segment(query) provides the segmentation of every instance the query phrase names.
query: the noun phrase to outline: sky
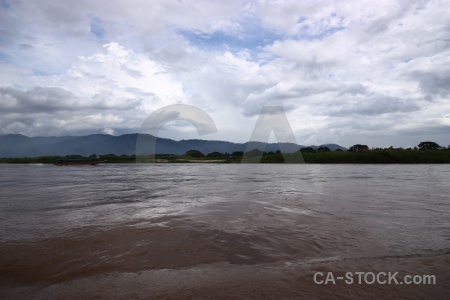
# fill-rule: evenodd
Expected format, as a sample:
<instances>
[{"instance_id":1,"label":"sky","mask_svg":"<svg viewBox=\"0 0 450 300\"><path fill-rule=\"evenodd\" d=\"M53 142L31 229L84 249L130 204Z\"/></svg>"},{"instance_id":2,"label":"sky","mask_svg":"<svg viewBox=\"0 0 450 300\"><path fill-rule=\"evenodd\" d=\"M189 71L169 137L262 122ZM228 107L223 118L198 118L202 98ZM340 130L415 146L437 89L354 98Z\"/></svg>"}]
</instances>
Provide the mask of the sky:
<instances>
[{"instance_id":1,"label":"sky","mask_svg":"<svg viewBox=\"0 0 450 300\"><path fill-rule=\"evenodd\" d=\"M173 104L189 104L207 113L215 123L218 132L199 135L194 126L186 120L172 121L165 124L159 135L177 140L194 138L245 142L249 140L264 106L282 107L297 143L304 145L335 143L348 147L355 144L366 144L370 147L415 147L419 142L431 140L445 146L450 145L450 1L298 1L279 1L131 0L25 0L0 0L0 134L20 134L31 136L83 135L100 133L114 135L139 132L146 119L157 110Z\"/></svg>"}]
</instances>

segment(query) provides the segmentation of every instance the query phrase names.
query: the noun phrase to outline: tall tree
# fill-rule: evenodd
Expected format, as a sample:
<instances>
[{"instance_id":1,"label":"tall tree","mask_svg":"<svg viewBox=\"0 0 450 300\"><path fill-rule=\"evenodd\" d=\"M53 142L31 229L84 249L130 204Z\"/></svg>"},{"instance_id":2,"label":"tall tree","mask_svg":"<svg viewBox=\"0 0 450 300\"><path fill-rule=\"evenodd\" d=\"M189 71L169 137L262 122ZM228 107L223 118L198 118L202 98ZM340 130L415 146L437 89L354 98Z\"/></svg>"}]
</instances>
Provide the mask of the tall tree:
<instances>
[{"instance_id":1,"label":"tall tree","mask_svg":"<svg viewBox=\"0 0 450 300\"><path fill-rule=\"evenodd\" d=\"M367 145L357 144L352 146L351 146L348 151L353 152L355 152L368 151L369 149Z\"/></svg>"},{"instance_id":2,"label":"tall tree","mask_svg":"<svg viewBox=\"0 0 450 300\"><path fill-rule=\"evenodd\" d=\"M204 157L204 154L201 152L197 150L190 150L186 152L185 156L187 156L195 158L199 158Z\"/></svg>"},{"instance_id":3,"label":"tall tree","mask_svg":"<svg viewBox=\"0 0 450 300\"><path fill-rule=\"evenodd\" d=\"M418 146L419 149L422 150L432 150L436 149L440 147L437 143L429 141L424 141L426 142L420 142Z\"/></svg>"},{"instance_id":4,"label":"tall tree","mask_svg":"<svg viewBox=\"0 0 450 300\"><path fill-rule=\"evenodd\" d=\"M321 146L317 148L317 152L330 152L330 149L326 146Z\"/></svg>"},{"instance_id":5,"label":"tall tree","mask_svg":"<svg viewBox=\"0 0 450 300\"><path fill-rule=\"evenodd\" d=\"M300 152L305 153L314 153L318 152L311 147L305 147L301 149L300 148Z\"/></svg>"}]
</instances>

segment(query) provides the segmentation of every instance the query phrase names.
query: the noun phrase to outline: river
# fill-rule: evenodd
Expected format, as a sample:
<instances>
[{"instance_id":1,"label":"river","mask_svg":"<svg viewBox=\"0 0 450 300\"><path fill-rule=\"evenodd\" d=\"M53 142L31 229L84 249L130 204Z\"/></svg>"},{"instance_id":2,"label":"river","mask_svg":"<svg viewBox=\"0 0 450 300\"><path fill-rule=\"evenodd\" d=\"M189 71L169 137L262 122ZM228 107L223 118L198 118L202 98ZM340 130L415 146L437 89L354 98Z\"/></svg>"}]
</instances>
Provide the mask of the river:
<instances>
[{"instance_id":1,"label":"river","mask_svg":"<svg viewBox=\"0 0 450 300\"><path fill-rule=\"evenodd\" d=\"M446 299L450 293L450 165L379 165L245 164L105 164L97 166L59 167L48 165L5 165L0 165L0 299L86 299L213 298L218 299L241 298L259 299L302 298L314 299L371 298ZM410 285L406 276L415 280Z\"/></svg>"}]
</instances>

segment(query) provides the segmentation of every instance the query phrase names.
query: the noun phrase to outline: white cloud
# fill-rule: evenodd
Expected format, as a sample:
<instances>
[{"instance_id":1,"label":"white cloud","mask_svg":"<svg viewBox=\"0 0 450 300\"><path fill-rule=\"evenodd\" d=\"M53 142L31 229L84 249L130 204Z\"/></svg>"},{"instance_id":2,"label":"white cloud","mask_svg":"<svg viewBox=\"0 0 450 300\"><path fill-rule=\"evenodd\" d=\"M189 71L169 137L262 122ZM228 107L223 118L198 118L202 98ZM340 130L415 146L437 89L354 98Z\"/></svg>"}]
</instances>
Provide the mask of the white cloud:
<instances>
[{"instance_id":1,"label":"white cloud","mask_svg":"<svg viewBox=\"0 0 450 300\"><path fill-rule=\"evenodd\" d=\"M101 131L104 133L110 135L115 135L115 130L111 128L105 128Z\"/></svg>"},{"instance_id":2,"label":"white cloud","mask_svg":"<svg viewBox=\"0 0 450 300\"><path fill-rule=\"evenodd\" d=\"M9 87L0 87L0 100L4 105L5 109L0 112L1 117L0 124L7 132L18 132L29 135L54 134L63 134L90 131L98 132L107 125L136 131L147 115L152 111L160 107L183 99L182 84L165 71L163 66L153 61L143 54L138 54L115 43L105 44L103 52L88 57L80 56L65 73L59 75L45 76L32 74L16 82L16 77L9 77Z\"/></svg>"}]
</instances>

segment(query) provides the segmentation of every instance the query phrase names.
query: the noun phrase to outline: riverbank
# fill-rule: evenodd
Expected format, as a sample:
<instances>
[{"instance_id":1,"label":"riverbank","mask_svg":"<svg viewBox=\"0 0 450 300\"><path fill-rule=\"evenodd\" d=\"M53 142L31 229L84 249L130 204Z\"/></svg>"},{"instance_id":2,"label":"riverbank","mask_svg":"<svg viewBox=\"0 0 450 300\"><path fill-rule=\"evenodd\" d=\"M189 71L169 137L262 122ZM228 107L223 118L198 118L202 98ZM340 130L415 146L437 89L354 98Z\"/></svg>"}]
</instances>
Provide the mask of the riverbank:
<instances>
[{"instance_id":1,"label":"riverbank","mask_svg":"<svg viewBox=\"0 0 450 300\"><path fill-rule=\"evenodd\" d=\"M203 157L197 158L180 155L173 155L169 154L165 155L147 156L138 157L138 159L133 155L121 155L119 156L111 154L101 156L101 159L107 163L135 163L136 161L147 163L260 163L285 163L285 158L291 163L297 163L334 164L435 164L450 163L450 151L446 150L423 150L386 149L382 150L373 150L357 152L341 151L337 151L310 153L288 153L284 155L280 153L272 154L265 153L261 158L257 157L247 157L243 160L242 156L225 155L216 157ZM0 163L27 164L33 163L52 164L59 159L76 158L86 158L78 155L63 156L53 156L14 158L0 158Z\"/></svg>"}]
</instances>

